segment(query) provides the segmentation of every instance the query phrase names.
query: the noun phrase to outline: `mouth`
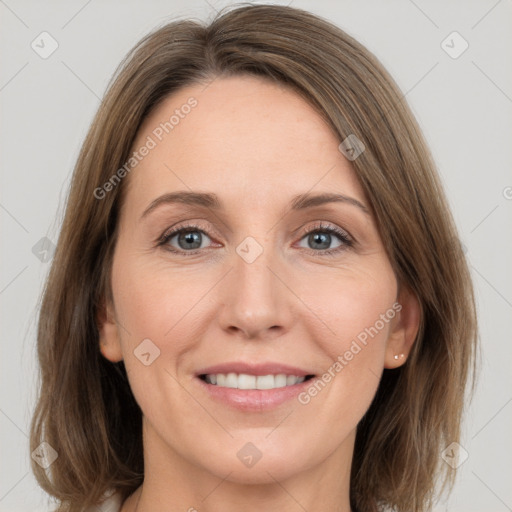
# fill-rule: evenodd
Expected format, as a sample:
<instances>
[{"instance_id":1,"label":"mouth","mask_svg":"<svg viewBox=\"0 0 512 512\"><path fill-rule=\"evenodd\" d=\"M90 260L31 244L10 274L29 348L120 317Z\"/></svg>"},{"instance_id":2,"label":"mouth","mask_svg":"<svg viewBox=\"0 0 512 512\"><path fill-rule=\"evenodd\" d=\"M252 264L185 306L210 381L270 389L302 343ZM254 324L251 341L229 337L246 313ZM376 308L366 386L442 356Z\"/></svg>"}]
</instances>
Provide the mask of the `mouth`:
<instances>
[{"instance_id":1,"label":"mouth","mask_svg":"<svg viewBox=\"0 0 512 512\"><path fill-rule=\"evenodd\" d=\"M266 363L258 364L239 362L232 362L203 368L196 373L195 380L207 397L220 404L246 412L261 412L272 409L292 400L309 385L309 381L316 376L313 372L297 367L276 363Z\"/></svg>"},{"instance_id":2,"label":"mouth","mask_svg":"<svg viewBox=\"0 0 512 512\"><path fill-rule=\"evenodd\" d=\"M254 375L246 373L232 373L212 373L199 375L199 378L208 384L221 387L244 390L269 390L282 388L296 385L311 379L315 376L313 375L300 376L294 375L288 375L284 373L261 375Z\"/></svg>"}]
</instances>

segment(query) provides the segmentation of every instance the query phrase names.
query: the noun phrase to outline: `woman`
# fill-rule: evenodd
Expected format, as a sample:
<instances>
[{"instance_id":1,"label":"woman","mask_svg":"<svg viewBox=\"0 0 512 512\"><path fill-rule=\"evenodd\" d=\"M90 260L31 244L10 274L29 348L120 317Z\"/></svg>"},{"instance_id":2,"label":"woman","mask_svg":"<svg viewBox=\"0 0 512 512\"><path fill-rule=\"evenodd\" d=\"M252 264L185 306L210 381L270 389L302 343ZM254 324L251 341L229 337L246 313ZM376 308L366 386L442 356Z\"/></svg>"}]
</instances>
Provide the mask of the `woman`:
<instances>
[{"instance_id":1,"label":"woman","mask_svg":"<svg viewBox=\"0 0 512 512\"><path fill-rule=\"evenodd\" d=\"M441 489L453 483L454 471L441 457L442 450L458 440L466 388L474 362L476 325L472 286L455 227L431 157L419 129L396 84L372 54L340 29L304 10L259 4L222 13L206 27L191 21L172 22L144 38L126 58L111 85L86 138L76 166L61 233L42 304L38 334L41 392L32 423L31 448L44 454L48 464L32 464L40 485L59 501L61 511L93 510L106 497L101 509L140 512L159 510L306 510L375 511L390 508L403 512L428 511Z\"/></svg>"}]
</instances>

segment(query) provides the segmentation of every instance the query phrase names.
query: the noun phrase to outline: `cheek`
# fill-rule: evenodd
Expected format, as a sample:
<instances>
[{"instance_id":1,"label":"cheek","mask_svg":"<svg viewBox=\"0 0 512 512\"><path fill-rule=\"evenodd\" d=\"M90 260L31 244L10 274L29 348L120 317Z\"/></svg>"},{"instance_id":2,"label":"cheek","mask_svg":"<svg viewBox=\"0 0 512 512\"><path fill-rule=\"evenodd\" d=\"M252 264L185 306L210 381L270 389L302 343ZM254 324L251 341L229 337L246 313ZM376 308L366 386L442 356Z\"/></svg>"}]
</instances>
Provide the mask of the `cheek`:
<instances>
[{"instance_id":1,"label":"cheek","mask_svg":"<svg viewBox=\"0 0 512 512\"><path fill-rule=\"evenodd\" d=\"M352 348L352 352L358 355L357 360L365 360L372 355L383 354L392 319L395 315L394 305L397 290L393 272L386 264L374 267L371 272L344 272L333 278L326 280L323 287L318 285L316 294L310 294L308 302L315 305L315 311L327 329L328 335L318 339L322 340L324 351L334 359ZM361 346L362 350L358 351L353 342ZM351 354L347 354L347 358L351 358Z\"/></svg>"},{"instance_id":2,"label":"cheek","mask_svg":"<svg viewBox=\"0 0 512 512\"><path fill-rule=\"evenodd\" d=\"M323 372L311 385L299 399L300 403L311 406L311 414L325 416L325 422L334 409L339 418L352 419L354 424L360 419L370 405L378 386L383 368L386 344L396 312L396 281L393 273L389 266L383 265L372 272L345 274L318 288L327 291L310 295L308 303L317 305L315 311L322 320L322 336L318 332L315 338L321 346L322 352L328 356Z\"/></svg>"},{"instance_id":3,"label":"cheek","mask_svg":"<svg viewBox=\"0 0 512 512\"><path fill-rule=\"evenodd\" d=\"M149 262L137 255L130 256L125 253L122 260L114 263L112 281L119 323L124 327L119 329L124 362L132 391L145 416L152 418L165 418L163 422L173 426L171 419L176 417L190 398L176 379L183 353L187 352L196 341L200 339L197 322L189 321L201 308L201 304L194 305L204 293L204 285L193 280L187 280L181 272L162 268L160 263ZM181 424L189 428L188 419L184 419Z\"/></svg>"},{"instance_id":4,"label":"cheek","mask_svg":"<svg viewBox=\"0 0 512 512\"><path fill-rule=\"evenodd\" d=\"M186 271L162 267L162 262L148 262L143 258L134 257L132 260L127 258L113 271L113 283L116 299L116 308L120 321L125 323L126 328L123 333L123 350L133 349L133 344L139 343L146 338L153 340L163 352L167 352L166 347L172 345L173 351L180 352L183 337L175 334L186 325L193 331L196 323L191 324L188 320L190 313L196 314L203 307L201 299L210 286L207 280L194 277L189 280Z\"/></svg>"},{"instance_id":5,"label":"cheek","mask_svg":"<svg viewBox=\"0 0 512 512\"><path fill-rule=\"evenodd\" d=\"M190 399L176 379L180 380L187 361L204 338L205 325L215 321L215 310L204 294L213 286L220 276L204 272L199 279L197 273L193 276L184 269L172 269L162 261L148 261L135 255L131 258L125 256L113 270L112 282L119 322L124 327L119 329L124 362L132 390L140 406L149 417L160 417L163 403L170 418L175 417ZM173 402L169 401L169 396L174 397Z\"/></svg>"}]
</instances>

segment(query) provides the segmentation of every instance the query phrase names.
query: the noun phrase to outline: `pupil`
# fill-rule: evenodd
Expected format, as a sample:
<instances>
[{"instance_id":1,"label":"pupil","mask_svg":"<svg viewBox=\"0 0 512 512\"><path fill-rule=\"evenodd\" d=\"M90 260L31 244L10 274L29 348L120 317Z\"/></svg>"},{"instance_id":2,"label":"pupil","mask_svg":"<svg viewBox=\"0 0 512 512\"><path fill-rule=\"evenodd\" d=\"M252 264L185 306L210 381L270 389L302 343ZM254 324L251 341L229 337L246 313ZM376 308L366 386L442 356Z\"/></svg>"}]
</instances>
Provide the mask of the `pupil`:
<instances>
[{"instance_id":1,"label":"pupil","mask_svg":"<svg viewBox=\"0 0 512 512\"><path fill-rule=\"evenodd\" d=\"M196 232L186 232L188 233L184 233L179 237L180 239L180 243L183 239L185 242L186 248L190 248L195 249L200 247L201 243L200 239L200 235ZM195 243L197 245L192 245Z\"/></svg>"},{"instance_id":2,"label":"pupil","mask_svg":"<svg viewBox=\"0 0 512 512\"><path fill-rule=\"evenodd\" d=\"M311 236L312 243L316 244L318 243L322 246L316 248L325 249L329 248L331 235L326 233L316 233Z\"/></svg>"}]
</instances>

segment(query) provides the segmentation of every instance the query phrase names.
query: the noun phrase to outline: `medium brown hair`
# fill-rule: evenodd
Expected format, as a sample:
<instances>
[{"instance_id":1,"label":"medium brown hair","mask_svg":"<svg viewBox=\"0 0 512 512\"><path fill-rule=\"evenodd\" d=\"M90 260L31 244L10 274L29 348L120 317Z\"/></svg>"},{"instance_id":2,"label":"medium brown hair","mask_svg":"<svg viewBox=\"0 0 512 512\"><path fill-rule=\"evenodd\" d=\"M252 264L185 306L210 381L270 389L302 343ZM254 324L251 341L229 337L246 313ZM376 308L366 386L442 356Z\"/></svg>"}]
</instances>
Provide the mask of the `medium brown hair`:
<instances>
[{"instance_id":1,"label":"medium brown hair","mask_svg":"<svg viewBox=\"0 0 512 512\"><path fill-rule=\"evenodd\" d=\"M452 487L454 471L440 459L441 451L452 442L458 441L469 379L475 368L477 331L473 291L468 268L435 166L419 128L397 85L373 54L345 32L321 18L300 9L273 5L246 5L222 12L208 25L189 20L171 22L145 37L125 58L112 81L85 140L74 171L61 232L43 296L36 339L42 384L31 427L31 451L44 440L58 452L58 458L46 471L33 461L33 470L41 487L60 502L60 510L78 511L97 502L107 489L117 490L124 499L142 483L144 474L141 423L142 413L131 392L123 363L112 364L100 354L96 314L106 300L112 300L110 275L118 228L118 218L128 177L98 200L95 193L129 158L135 138L145 117L170 94L188 85L209 82L219 76L255 75L289 87L303 96L331 126L340 141L354 133L367 149L351 164L371 204L385 248L400 285L406 285L417 297L421 307L421 326L408 361L396 370L385 370L375 398L358 426L351 476L350 495L352 507L360 512L376 511L386 506L401 512L422 512L431 506L437 482Z\"/></svg>"}]
</instances>

